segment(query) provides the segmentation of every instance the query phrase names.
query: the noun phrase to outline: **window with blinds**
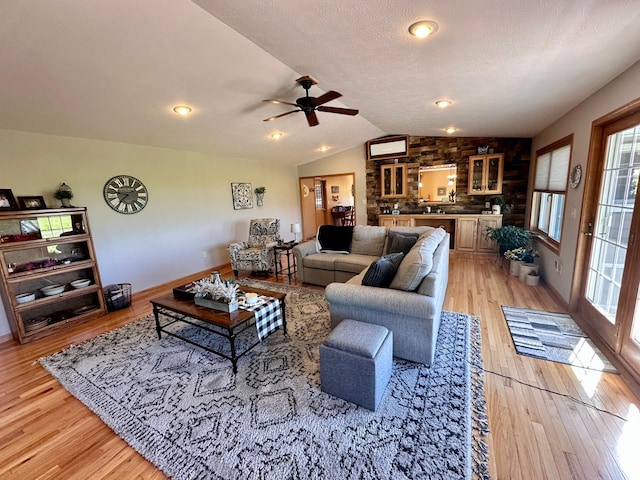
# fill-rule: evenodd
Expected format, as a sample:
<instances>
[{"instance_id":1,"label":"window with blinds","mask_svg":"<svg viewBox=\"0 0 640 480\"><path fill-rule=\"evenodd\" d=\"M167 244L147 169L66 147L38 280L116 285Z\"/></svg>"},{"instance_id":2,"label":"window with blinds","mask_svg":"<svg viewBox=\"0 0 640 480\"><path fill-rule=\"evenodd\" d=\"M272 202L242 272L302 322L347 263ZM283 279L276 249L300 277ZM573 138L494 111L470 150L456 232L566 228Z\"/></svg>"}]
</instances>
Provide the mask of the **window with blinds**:
<instances>
[{"instance_id":1,"label":"window with blinds","mask_svg":"<svg viewBox=\"0 0 640 480\"><path fill-rule=\"evenodd\" d=\"M536 154L536 164L535 169L532 216L531 222L532 230L553 247L559 248L561 239L564 210L572 146L573 134L535 152Z\"/></svg>"}]
</instances>

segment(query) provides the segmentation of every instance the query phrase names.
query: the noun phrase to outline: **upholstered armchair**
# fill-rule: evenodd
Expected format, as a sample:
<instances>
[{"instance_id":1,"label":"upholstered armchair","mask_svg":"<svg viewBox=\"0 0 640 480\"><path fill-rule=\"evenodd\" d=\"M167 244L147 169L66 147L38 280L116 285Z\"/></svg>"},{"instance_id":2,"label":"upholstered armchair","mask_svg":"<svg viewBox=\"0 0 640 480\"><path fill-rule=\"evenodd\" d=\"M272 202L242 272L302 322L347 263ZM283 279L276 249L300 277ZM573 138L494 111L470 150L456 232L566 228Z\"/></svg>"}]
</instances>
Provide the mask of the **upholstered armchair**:
<instances>
[{"instance_id":1,"label":"upholstered armchair","mask_svg":"<svg viewBox=\"0 0 640 480\"><path fill-rule=\"evenodd\" d=\"M232 268L237 279L239 270L250 270L256 272L271 272L274 266L274 253L272 247L276 245L280 238L280 220L275 218L265 218L261 219L254 219L250 222L248 242L233 243L228 246Z\"/></svg>"}]
</instances>

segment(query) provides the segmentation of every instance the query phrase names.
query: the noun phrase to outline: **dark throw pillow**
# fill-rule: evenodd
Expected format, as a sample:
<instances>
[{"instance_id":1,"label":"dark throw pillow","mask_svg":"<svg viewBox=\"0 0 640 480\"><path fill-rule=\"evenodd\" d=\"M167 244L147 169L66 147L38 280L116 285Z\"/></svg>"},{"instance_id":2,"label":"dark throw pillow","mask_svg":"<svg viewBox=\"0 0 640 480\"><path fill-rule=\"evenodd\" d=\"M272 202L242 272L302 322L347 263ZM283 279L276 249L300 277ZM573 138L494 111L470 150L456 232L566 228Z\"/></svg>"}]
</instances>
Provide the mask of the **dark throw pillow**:
<instances>
[{"instance_id":1,"label":"dark throw pillow","mask_svg":"<svg viewBox=\"0 0 640 480\"><path fill-rule=\"evenodd\" d=\"M388 239L388 245L387 254L396 253L400 252L406 255L416 242L419 236L419 233L411 233L395 232L391 231L393 232L389 232Z\"/></svg>"},{"instance_id":2,"label":"dark throw pillow","mask_svg":"<svg viewBox=\"0 0 640 480\"><path fill-rule=\"evenodd\" d=\"M319 252L349 253L353 234L353 226L344 226L322 225L318 228L317 240Z\"/></svg>"},{"instance_id":3,"label":"dark throw pillow","mask_svg":"<svg viewBox=\"0 0 640 480\"><path fill-rule=\"evenodd\" d=\"M386 255L371 264L364 276L362 281L362 285L387 288L391 283L404 256L404 254L400 252Z\"/></svg>"}]
</instances>

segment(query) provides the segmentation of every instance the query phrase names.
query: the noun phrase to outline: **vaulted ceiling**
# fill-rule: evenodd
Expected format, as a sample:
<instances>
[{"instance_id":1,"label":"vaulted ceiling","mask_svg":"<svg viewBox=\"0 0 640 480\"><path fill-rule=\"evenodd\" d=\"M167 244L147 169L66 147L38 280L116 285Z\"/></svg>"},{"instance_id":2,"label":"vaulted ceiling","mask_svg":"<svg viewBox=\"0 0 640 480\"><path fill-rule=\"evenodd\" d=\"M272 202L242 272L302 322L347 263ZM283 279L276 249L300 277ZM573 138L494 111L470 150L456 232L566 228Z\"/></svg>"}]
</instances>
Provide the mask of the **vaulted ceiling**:
<instances>
[{"instance_id":1,"label":"vaulted ceiling","mask_svg":"<svg viewBox=\"0 0 640 480\"><path fill-rule=\"evenodd\" d=\"M456 126L459 136L533 136L640 59L640 3L636 0L495 0L426 2L422 0L356 1L263 0L257 1L198 0L24 0L0 2L0 128L146 145L298 165L362 144L368 139L388 134L443 136L445 127ZM263 119L291 110L290 106L262 102L269 97L293 102L304 93L294 79L309 74L320 82L309 90L313 97L333 89L343 94L329 106L360 109L358 117L319 112L319 126L309 128L302 112L264 123ZM422 41L409 35L407 29L416 20L433 20L440 26L434 35ZM182 118L171 111L176 104L190 104L194 113ZM446 110L437 108L434 101L444 98L454 101ZM276 130L285 134L279 142L268 138ZM331 147L326 153L318 150L324 144Z\"/></svg>"}]
</instances>

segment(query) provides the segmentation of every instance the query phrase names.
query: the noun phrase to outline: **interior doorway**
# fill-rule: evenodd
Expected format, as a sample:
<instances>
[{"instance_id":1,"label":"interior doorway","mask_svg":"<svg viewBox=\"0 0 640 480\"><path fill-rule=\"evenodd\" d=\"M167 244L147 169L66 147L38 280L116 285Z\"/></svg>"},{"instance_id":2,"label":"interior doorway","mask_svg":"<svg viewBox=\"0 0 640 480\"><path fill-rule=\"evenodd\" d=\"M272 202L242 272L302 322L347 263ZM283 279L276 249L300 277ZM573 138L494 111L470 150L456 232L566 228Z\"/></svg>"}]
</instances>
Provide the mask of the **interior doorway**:
<instances>
[{"instance_id":1,"label":"interior doorway","mask_svg":"<svg viewBox=\"0 0 640 480\"><path fill-rule=\"evenodd\" d=\"M335 223L331 214L332 209L345 208L350 209L355 223L355 173L334 174L309 177L300 177L302 224L302 238L307 239L315 236L319 225Z\"/></svg>"},{"instance_id":2,"label":"interior doorway","mask_svg":"<svg viewBox=\"0 0 640 480\"><path fill-rule=\"evenodd\" d=\"M592 131L590 154L581 225L582 233L579 243L575 283L579 285L575 306L581 316L636 377L640 379L640 250L636 245L640 237L640 207L637 193L638 181L640 177L640 99L634 107L630 105L595 122Z\"/></svg>"}]
</instances>

